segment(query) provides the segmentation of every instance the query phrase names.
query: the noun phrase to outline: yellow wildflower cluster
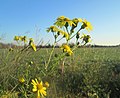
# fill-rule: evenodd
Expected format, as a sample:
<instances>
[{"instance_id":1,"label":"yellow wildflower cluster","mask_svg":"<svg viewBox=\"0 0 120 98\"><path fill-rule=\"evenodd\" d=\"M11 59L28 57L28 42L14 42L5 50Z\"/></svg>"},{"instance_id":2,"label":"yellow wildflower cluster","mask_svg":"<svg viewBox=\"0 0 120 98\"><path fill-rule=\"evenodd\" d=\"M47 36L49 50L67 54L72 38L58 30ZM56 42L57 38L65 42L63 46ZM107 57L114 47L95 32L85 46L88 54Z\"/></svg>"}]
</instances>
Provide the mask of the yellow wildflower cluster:
<instances>
[{"instance_id":1,"label":"yellow wildflower cluster","mask_svg":"<svg viewBox=\"0 0 120 98\"><path fill-rule=\"evenodd\" d=\"M72 55L72 53L73 53L71 49L67 44L63 44L61 47L61 50L62 48L63 52L67 52L67 55Z\"/></svg>"},{"instance_id":2,"label":"yellow wildflower cluster","mask_svg":"<svg viewBox=\"0 0 120 98\"><path fill-rule=\"evenodd\" d=\"M64 43L67 43L65 46L65 44L60 47L62 48L64 52L68 52L66 53L70 55L73 53L68 45L67 45L68 43L72 38L76 36L76 43L79 43L80 34L80 30L85 29L89 32L94 28L92 27L91 23L84 19L78 18L76 18L72 19L72 20L64 16L60 16L60 18L59 16L53 26L50 26L47 30L47 32L52 32L54 36L56 42L60 41L62 38L57 40L56 40L59 35L63 35L63 37L65 37L67 42ZM84 35L80 38L86 43L90 42L90 36L88 35ZM79 26L78 23L81 23L81 26L79 28L75 34L74 32L75 28ZM78 44L77 44L75 45L80 45Z\"/></svg>"},{"instance_id":3,"label":"yellow wildflower cluster","mask_svg":"<svg viewBox=\"0 0 120 98\"><path fill-rule=\"evenodd\" d=\"M27 37L25 36L16 36L15 35L14 40L18 42L19 41L23 41L25 44L27 41ZM31 38L29 38L29 47L30 45L35 52L36 50L36 45L34 44L34 40Z\"/></svg>"},{"instance_id":4,"label":"yellow wildflower cluster","mask_svg":"<svg viewBox=\"0 0 120 98\"><path fill-rule=\"evenodd\" d=\"M76 27L77 27L77 26L79 22L82 23L81 29L87 28L85 29L88 30L90 32L93 28L90 22L88 22L85 18L84 20L80 18L75 18L72 20L71 20L68 18L64 16L59 16L61 17L58 17L56 22L53 24L61 28L64 26L66 27L71 26L72 26L72 29Z\"/></svg>"},{"instance_id":5,"label":"yellow wildflower cluster","mask_svg":"<svg viewBox=\"0 0 120 98\"><path fill-rule=\"evenodd\" d=\"M49 87L49 83L47 82L44 85L42 81L41 82L38 82L38 80L36 79L34 80L32 79L32 82L31 83L33 85L33 89L32 90L33 92L37 92L37 98L40 98L41 95L42 97L47 96L47 93L46 93L46 87ZM45 86L44 86L45 85Z\"/></svg>"},{"instance_id":6,"label":"yellow wildflower cluster","mask_svg":"<svg viewBox=\"0 0 120 98\"><path fill-rule=\"evenodd\" d=\"M68 41L69 36L67 32L64 31L59 29L59 28L55 26L51 26L51 27L47 29L47 32L56 32L59 36L60 34L64 36L62 37L65 37Z\"/></svg>"},{"instance_id":7,"label":"yellow wildflower cluster","mask_svg":"<svg viewBox=\"0 0 120 98\"><path fill-rule=\"evenodd\" d=\"M23 41L24 43L27 42L27 37L25 36L15 36L14 39L16 41Z\"/></svg>"}]
</instances>

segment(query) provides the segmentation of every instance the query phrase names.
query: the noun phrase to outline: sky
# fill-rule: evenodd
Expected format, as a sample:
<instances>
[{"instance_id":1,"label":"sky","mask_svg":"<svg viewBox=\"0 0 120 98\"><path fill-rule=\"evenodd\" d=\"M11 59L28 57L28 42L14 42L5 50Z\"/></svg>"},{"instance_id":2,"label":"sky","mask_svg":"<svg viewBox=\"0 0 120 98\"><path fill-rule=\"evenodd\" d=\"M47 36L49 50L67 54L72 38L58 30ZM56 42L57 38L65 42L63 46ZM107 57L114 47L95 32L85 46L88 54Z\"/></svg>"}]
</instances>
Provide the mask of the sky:
<instances>
[{"instance_id":1,"label":"sky","mask_svg":"<svg viewBox=\"0 0 120 98\"><path fill-rule=\"evenodd\" d=\"M90 33L92 40L91 44L104 45L116 45L120 44L120 0L0 0L0 37L3 39L0 41L7 43L14 43L13 39L15 35L19 35L23 36L25 35L29 37L33 37L35 39L36 43L43 39L44 43L51 41L52 42L53 40L52 33L47 33L46 30L49 27L54 23L57 17L61 16L65 16L71 18L69 19L78 18L82 18L88 20L93 26L93 31L91 32Z\"/></svg>"}]
</instances>

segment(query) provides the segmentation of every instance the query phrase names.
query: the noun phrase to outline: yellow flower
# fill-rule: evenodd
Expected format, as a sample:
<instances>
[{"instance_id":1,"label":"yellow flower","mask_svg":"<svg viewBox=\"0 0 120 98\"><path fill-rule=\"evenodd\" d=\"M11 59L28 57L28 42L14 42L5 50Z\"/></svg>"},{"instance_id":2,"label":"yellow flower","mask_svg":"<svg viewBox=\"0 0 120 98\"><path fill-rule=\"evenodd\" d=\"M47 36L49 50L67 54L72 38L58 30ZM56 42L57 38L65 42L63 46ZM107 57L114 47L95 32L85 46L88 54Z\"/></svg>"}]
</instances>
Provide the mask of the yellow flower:
<instances>
[{"instance_id":1,"label":"yellow flower","mask_svg":"<svg viewBox=\"0 0 120 98\"><path fill-rule=\"evenodd\" d=\"M37 92L37 98L40 98L41 95L42 97L47 95L46 92L46 87L44 87L42 81L39 83L37 79L33 80L33 78L31 83L33 86L32 92L33 90L33 92Z\"/></svg>"},{"instance_id":2,"label":"yellow flower","mask_svg":"<svg viewBox=\"0 0 120 98\"><path fill-rule=\"evenodd\" d=\"M61 46L61 49L63 49L63 52L66 52L70 50L70 47L68 45L64 44Z\"/></svg>"},{"instance_id":3,"label":"yellow flower","mask_svg":"<svg viewBox=\"0 0 120 98\"><path fill-rule=\"evenodd\" d=\"M61 20L65 19L65 16L61 16L57 18L57 20L61 19Z\"/></svg>"},{"instance_id":4,"label":"yellow flower","mask_svg":"<svg viewBox=\"0 0 120 98\"><path fill-rule=\"evenodd\" d=\"M83 42L84 40L86 44L87 43L91 41L90 38L91 38L90 35L83 34L81 37L82 40L83 38Z\"/></svg>"},{"instance_id":5,"label":"yellow flower","mask_svg":"<svg viewBox=\"0 0 120 98\"><path fill-rule=\"evenodd\" d=\"M30 43L31 42L34 42L33 38L29 38Z\"/></svg>"},{"instance_id":6,"label":"yellow flower","mask_svg":"<svg viewBox=\"0 0 120 98\"><path fill-rule=\"evenodd\" d=\"M83 20L82 23L83 23L81 27L81 29L87 28L85 29L88 30L89 33L93 28L91 24L91 23L86 20Z\"/></svg>"},{"instance_id":7,"label":"yellow flower","mask_svg":"<svg viewBox=\"0 0 120 98\"><path fill-rule=\"evenodd\" d=\"M19 36L15 36L14 39L16 41L18 41L20 39Z\"/></svg>"},{"instance_id":8,"label":"yellow flower","mask_svg":"<svg viewBox=\"0 0 120 98\"><path fill-rule=\"evenodd\" d=\"M78 22L82 22L82 19L80 18L75 18L72 20L76 25Z\"/></svg>"},{"instance_id":9,"label":"yellow flower","mask_svg":"<svg viewBox=\"0 0 120 98\"><path fill-rule=\"evenodd\" d=\"M65 32L64 31L64 35L67 40L69 39L69 34Z\"/></svg>"},{"instance_id":10,"label":"yellow flower","mask_svg":"<svg viewBox=\"0 0 120 98\"><path fill-rule=\"evenodd\" d=\"M76 25L72 25L71 32L72 34L74 31L74 30L77 26L79 22L82 22L82 19L80 18L75 18L71 21Z\"/></svg>"},{"instance_id":11,"label":"yellow flower","mask_svg":"<svg viewBox=\"0 0 120 98\"><path fill-rule=\"evenodd\" d=\"M82 19L80 18L77 19L79 20L77 21L82 22Z\"/></svg>"},{"instance_id":12,"label":"yellow flower","mask_svg":"<svg viewBox=\"0 0 120 98\"><path fill-rule=\"evenodd\" d=\"M21 41L24 41L24 43L27 42L27 37L25 36L22 37L21 35Z\"/></svg>"},{"instance_id":13,"label":"yellow flower","mask_svg":"<svg viewBox=\"0 0 120 98\"><path fill-rule=\"evenodd\" d=\"M75 25L73 21L68 18L64 16L59 16L61 17L58 17L56 22L53 24L56 25L61 28L64 27L62 26L68 27L68 25L73 26L71 25Z\"/></svg>"},{"instance_id":14,"label":"yellow flower","mask_svg":"<svg viewBox=\"0 0 120 98\"><path fill-rule=\"evenodd\" d=\"M60 30L59 32L62 36L63 34L63 38L64 36L68 41L69 37L69 34L67 32Z\"/></svg>"},{"instance_id":15,"label":"yellow flower","mask_svg":"<svg viewBox=\"0 0 120 98\"><path fill-rule=\"evenodd\" d=\"M64 44L61 46L61 49L63 49L63 52L67 52L68 55L72 55L72 53L73 53L71 49L68 45Z\"/></svg>"},{"instance_id":16,"label":"yellow flower","mask_svg":"<svg viewBox=\"0 0 120 98\"><path fill-rule=\"evenodd\" d=\"M72 51L68 51L67 55L69 56L73 54L73 52Z\"/></svg>"},{"instance_id":17,"label":"yellow flower","mask_svg":"<svg viewBox=\"0 0 120 98\"><path fill-rule=\"evenodd\" d=\"M20 77L19 80L20 83L24 83L25 81L26 80L22 77Z\"/></svg>"},{"instance_id":18,"label":"yellow flower","mask_svg":"<svg viewBox=\"0 0 120 98\"><path fill-rule=\"evenodd\" d=\"M32 47L34 51L36 51L36 47L34 43L32 41L31 46Z\"/></svg>"},{"instance_id":19,"label":"yellow flower","mask_svg":"<svg viewBox=\"0 0 120 98\"><path fill-rule=\"evenodd\" d=\"M73 21L68 18L65 18L64 21L70 25L70 26L75 25Z\"/></svg>"},{"instance_id":20,"label":"yellow flower","mask_svg":"<svg viewBox=\"0 0 120 98\"><path fill-rule=\"evenodd\" d=\"M45 87L49 87L49 83L47 82L45 82Z\"/></svg>"},{"instance_id":21,"label":"yellow flower","mask_svg":"<svg viewBox=\"0 0 120 98\"><path fill-rule=\"evenodd\" d=\"M29 44L33 49L35 52L37 50L36 47L35 43L34 45L34 41L31 37L29 40Z\"/></svg>"},{"instance_id":22,"label":"yellow flower","mask_svg":"<svg viewBox=\"0 0 120 98\"><path fill-rule=\"evenodd\" d=\"M54 32L56 32L59 36L60 34L64 36L62 37L65 37L68 41L69 37L68 33L64 31L59 29L59 28L55 26L51 26L51 27L47 29L47 32L51 32L49 31Z\"/></svg>"},{"instance_id":23,"label":"yellow flower","mask_svg":"<svg viewBox=\"0 0 120 98\"><path fill-rule=\"evenodd\" d=\"M51 32L49 31L54 32L58 32L60 30L55 26L50 26L47 30L47 32Z\"/></svg>"}]
</instances>

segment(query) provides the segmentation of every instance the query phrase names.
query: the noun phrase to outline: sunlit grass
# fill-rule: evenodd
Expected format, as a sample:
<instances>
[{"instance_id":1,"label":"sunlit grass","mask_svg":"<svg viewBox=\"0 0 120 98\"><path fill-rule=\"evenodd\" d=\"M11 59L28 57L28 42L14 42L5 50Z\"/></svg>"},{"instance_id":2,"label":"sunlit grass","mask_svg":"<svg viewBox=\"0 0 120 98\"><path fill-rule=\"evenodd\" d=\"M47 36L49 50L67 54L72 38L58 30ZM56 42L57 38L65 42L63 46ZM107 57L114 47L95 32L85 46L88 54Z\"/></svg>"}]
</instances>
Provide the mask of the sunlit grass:
<instances>
[{"instance_id":1,"label":"sunlit grass","mask_svg":"<svg viewBox=\"0 0 120 98\"><path fill-rule=\"evenodd\" d=\"M29 76L24 76L27 81L31 82L31 79L38 77L42 77L43 81L48 81L50 85L48 91L47 98L63 98L66 96L70 96L70 98L74 96L82 96L81 88L84 92L85 87L86 88L90 90L93 89L92 86L98 86L99 82L105 82L103 83L107 85L103 85L105 89L111 80L112 79L117 79L117 81L119 81L119 72L117 71L118 73L114 72L117 65L118 67L120 63L120 52L119 48L80 48L76 50L74 54L70 57L66 58L66 60L64 68L64 73L62 73L61 63L56 63L55 71L51 69L46 73L40 69L44 69L44 64L48 58L50 49L48 48L43 48L36 52L32 52L32 53L27 55L23 54L24 55L21 59L19 63L15 62L10 62L11 59L16 55L16 51L10 53L8 57L4 60L2 58L5 58L7 54L8 50L1 50L0 55L2 57L0 60L1 61L0 70L0 84L1 82L0 89L0 93L1 97L6 96L10 96L9 93L12 96L16 96L16 95L12 93L20 91L16 89L18 84L18 77L21 76L22 72L24 72L27 67L29 67L30 61L34 62L31 64L29 69L30 71L28 72ZM52 58L56 58L56 55L61 52L60 49L55 49L55 53L54 53ZM50 66L53 66L52 63L50 63ZM88 84L88 87L84 86ZM97 91L98 87L96 87ZM13 98L15 97L10 97Z\"/></svg>"}]
</instances>

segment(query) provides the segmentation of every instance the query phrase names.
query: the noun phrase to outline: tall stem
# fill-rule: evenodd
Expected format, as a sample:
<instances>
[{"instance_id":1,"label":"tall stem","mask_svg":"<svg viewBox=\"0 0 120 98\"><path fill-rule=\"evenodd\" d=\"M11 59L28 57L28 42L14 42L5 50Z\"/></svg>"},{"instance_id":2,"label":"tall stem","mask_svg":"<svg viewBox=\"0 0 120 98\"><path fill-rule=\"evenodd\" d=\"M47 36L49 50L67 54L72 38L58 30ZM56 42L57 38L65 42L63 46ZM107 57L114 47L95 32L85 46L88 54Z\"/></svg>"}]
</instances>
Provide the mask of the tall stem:
<instances>
[{"instance_id":1,"label":"tall stem","mask_svg":"<svg viewBox=\"0 0 120 98\"><path fill-rule=\"evenodd\" d=\"M49 58L47 64L45 66L46 71L47 69L47 68L51 60L51 58L55 48L56 43L55 41L52 49L53 50L51 50Z\"/></svg>"}]
</instances>

